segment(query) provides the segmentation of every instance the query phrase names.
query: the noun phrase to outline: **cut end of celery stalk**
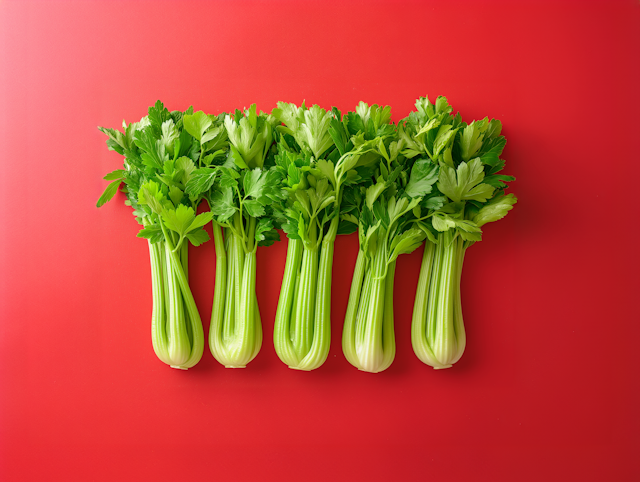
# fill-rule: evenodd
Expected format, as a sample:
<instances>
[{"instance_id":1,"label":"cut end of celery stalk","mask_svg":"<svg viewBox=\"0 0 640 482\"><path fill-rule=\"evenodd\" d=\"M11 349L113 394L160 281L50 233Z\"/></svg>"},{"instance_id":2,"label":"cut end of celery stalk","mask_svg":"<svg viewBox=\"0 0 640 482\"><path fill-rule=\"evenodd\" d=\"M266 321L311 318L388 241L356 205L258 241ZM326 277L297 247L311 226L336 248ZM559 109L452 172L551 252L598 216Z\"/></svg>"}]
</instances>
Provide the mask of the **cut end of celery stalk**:
<instances>
[{"instance_id":1,"label":"cut end of celery stalk","mask_svg":"<svg viewBox=\"0 0 640 482\"><path fill-rule=\"evenodd\" d=\"M454 365L449 364L451 365L442 366L438 367L434 367L435 370L438 370L443 369L450 368Z\"/></svg>"},{"instance_id":2,"label":"cut end of celery stalk","mask_svg":"<svg viewBox=\"0 0 640 482\"><path fill-rule=\"evenodd\" d=\"M373 371L360 368L357 369L360 371L366 373L370 373L375 374L380 373L385 370Z\"/></svg>"},{"instance_id":3,"label":"cut end of celery stalk","mask_svg":"<svg viewBox=\"0 0 640 482\"><path fill-rule=\"evenodd\" d=\"M225 368L246 368L246 365L242 366L229 365L225 365Z\"/></svg>"},{"instance_id":4,"label":"cut end of celery stalk","mask_svg":"<svg viewBox=\"0 0 640 482\"><path fill-rule=\"evenodd\" d=\"M178 366L174 365L170 365L170 367L176 369L185 370L185 371L189 369L186 367Z\"/></svg>"}]
</instances>

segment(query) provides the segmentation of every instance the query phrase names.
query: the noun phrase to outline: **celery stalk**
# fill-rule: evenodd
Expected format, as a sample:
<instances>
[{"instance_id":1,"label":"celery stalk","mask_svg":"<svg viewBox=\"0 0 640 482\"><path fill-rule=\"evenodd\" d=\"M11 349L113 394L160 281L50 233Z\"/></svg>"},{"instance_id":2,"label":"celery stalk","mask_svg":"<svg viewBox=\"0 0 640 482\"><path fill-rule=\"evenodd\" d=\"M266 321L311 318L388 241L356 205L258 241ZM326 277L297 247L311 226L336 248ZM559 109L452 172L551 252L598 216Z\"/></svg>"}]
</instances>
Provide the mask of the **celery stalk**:
<instances>
[{"instance_id":1,"label":"celery stalk","mask_svg":"<svg viewBox=\"0 0 640 482\"><path fill-rule=\"evenodd\" d=\"M318 248L314 246L305 246L301 240L289 239L287 258L274 329L274 345L281 360L293 369L308 371L319 368L327 359L330 343L330 311L332 266L335 235L331 229Z\"/></svg>"},{"instance_id":2,"label":"celery stalk","mask_svg":"<svg viewBox=\"0 0 640 482\"><path fill-rule=\"evenodd\" d=\"M153 309L152 314L152 344L154 351L160 360L174 368L183 369L191 368L200 360L203 353L204 341L204 335L198 311L191 293L182 263L187 263L186 244L182 250L180 257L173 251L168 243L160 242L153 244L149 241L152 279Z\"/></svg>"},{"instance_id":3,"label":"celery stalk","mask_svg":"<svg viewBox=\"0 0 640 482\"><path fill-rule=\"evenodd\" d=\"M449 368L460 359L465 349L466 339L462 315L460 288L460 282L466 242L457 236L454 240L451 231L438 234L437 245L428 240L424 251L413 314L411 336L413 349L420 360L436 369Z\"/></svg>"},{"instance_id":4,"label":"celery stalk","mask_svg":"<svg viewBox=\"0 0 640 482\"><path fill-rule=\"evenodd\" d=\"M244 368L259 352L262 341L262 329L255 290L256 270L256 250L245 252L242 241L229 229L225 229L225 239L223 239L221 227L214 221L214 241L216 249L216 266L215 287L209 338L209 347L216 360L228 368Z\"/></svg>"},{"instance_id":5,"label":"celery stalk","mask_svg":"<svg viewBox=\"0 0 640 482\"><path fill-rule=\"evenodd\" d=\"M362 250L360 249L354 272L343 332L343 351L348 361L360 370L372 373L376 373L386 370L394 360L396 350L394 328L393 300L395 269L395 260L388 262L389 254L384 243L379 243L372 260L367 264Z\"/></svg>"}]
</instances>

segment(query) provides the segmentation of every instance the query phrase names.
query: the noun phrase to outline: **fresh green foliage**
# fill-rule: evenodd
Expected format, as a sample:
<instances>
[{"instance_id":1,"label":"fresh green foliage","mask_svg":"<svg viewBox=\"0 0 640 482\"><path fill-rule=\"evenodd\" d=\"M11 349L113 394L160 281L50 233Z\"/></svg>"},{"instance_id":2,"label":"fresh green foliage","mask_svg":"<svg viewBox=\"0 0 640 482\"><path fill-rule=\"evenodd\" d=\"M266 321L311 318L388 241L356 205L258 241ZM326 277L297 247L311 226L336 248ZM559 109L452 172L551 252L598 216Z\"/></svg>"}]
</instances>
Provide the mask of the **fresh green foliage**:
<instances>
[{"instance_id":1,"label":"fresh green foliage","mask_svg":"<svg viewBox=\"0 0 640 482\"><path fill-rule=\"evenodd\" d=\"M153 294L152 339L154 351L162 361L176 368L186 369L195 365L202 357L204 342L202 324L188 282L188 243L198 246L210 239L203 227L212 220L213 213L196 214L196 206L215 178L211 168L227 149L228 141L220 119L192 110L170 112L159 100L138 123L123 124L123 131L105 128L98 128L108 136L107 147L124 156L124 167L107 175L105 179L111 181L98 201L98 208L111 200L121 185L127 199L124 203L133 207L136 219L143 227L137 236L148 240L150 250Z\"/></svg>"},{"instance_id":2,"label":"fresh green foliage","mask_svg":"<svg viewBox=\"0 0 640 482\"><path fill-rule=\"evenodd\" d=\"M265 158L271 146L273 137L273 119L269 116L263 113L257 114L255 104L253 104L244 114L237 109L233 117L228 114L225 118L224 125L230 140L231 157L236 166L245 169L263 168Z\"/></svg>"},{"instance_id":3,"label":"fresh green foliage","mask_svg":"<svg viewBox=\"0 0 640 482\"><path fill-rule=\"evenodd\" d=\"M419 156L428 158L437 163L452 166L452 158L454 147L454 140L461 126L461 117L451 115L452 109L445 97L438 97L435 104L431 104L427 97L418 99L416 103L417 111L412 112L399 126L398 130L400 138L403 142L403 154L409 158Z\"/></svg>"},{"instance_id":4,"label":"fresh green foliage","mask_svg":"<svg viewBox=\"0 0 640 482\"><path fill-rule=\"evenodd\" d=\"M499 159L507 140L501 135L502 124L497 120L487 118L467 124L461 120L460 114L452 115L452 109L444 97L438 97L434 105L425 97L416 102L417 110L402 122L401 137L408 147L402 152L409 156L425 155L439 165L436 189L420 203L414 223L427 236L415 302L412 326L412 342L415 353L423 362L437 369L450 367L462 357L466 342L461 306L460 283L464 255L467 248L481 239L483 225L503 218L517 201L513 194L505 195L506 183L512 181L515 177L498 174L504 167L504 160Z\"/></svg>"}]
</instances>

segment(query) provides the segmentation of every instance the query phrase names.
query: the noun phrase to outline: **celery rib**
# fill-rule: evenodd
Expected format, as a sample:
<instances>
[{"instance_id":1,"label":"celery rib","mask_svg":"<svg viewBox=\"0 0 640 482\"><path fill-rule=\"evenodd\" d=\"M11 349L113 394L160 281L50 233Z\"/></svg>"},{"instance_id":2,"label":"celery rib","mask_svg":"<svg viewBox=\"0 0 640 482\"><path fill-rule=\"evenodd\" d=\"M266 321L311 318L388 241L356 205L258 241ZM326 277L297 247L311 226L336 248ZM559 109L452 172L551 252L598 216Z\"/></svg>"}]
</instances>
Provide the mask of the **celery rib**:
<instances>
[{"instance_id":1,"label":"celery rib","mask_svg":"<svg viewBox=\"0 0 640 482\"><path fill-rule=\"evenodd\" d=\"M464 351L466 340L461 307L460 284L464 255L466 248L462 239L447 231L438 235L437 244L427 242L423 256L412 322L412 345L415 353L422 362L436 369L449 368L460 359Z\"/></svg>"},{"instance_id":2,"label":"celery rib","mask_svg":"<svg viewBox=\"0 0 640 482\"><path fill-rule=\"evenodd\" d=\"M244 368L259 352L262 341L262 330L256 294L256 257L255 248L246 253L241 239L229 229L225 230L224 239L219 225L214 224L214 240L217 254L216 281L209 338L209 347L216 360L228 368Z\"/></svg>"}]
</instances>

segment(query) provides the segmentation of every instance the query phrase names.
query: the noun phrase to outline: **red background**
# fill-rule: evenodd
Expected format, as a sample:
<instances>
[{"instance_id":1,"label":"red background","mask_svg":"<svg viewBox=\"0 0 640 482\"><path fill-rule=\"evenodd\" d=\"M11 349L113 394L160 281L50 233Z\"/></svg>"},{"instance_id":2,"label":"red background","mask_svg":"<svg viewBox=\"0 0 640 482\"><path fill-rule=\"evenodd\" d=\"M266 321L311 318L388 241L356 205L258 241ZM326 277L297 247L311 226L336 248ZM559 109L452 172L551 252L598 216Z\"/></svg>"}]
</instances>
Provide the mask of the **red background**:
<instances>
[{"instance_id":1,"label":"red background","mask_svg":"<svg viewBox=\"0 0 640 482\"><path fill-rule=\"evenodd\" d=\"M438 481L639 480L639 392L638 237L637 183L639 175L640 2L634 1L473 2L469 1L210 2L3 1L0 11L0 480L423 480ZM468 346L462 360L451 369L437 372L420 363L410 348L410 321L422 250L400 257L395 289L397 358L389 370L376 375L359 372L345 361L340 348L341 327L358 246L355 235L338 239L334 269L332 347L326 365L310 374L287 369L276 356L272 343L273 325L287 241L258 251L258 295L266 335L261 353L245 370L224 370L206 350L201 363L187 372L173 370L156 360L150 342L151 293L148 250L122 194L99 211L94 204L107 183L100 178L121 165L121 157L108 150L96 126L118 127L123 119L137 121L158 98L172 110L195 106L212 114L255 103L267 111L279 100L351 109L360 101L391 105L396 122L410 112L417 96L444 94L466 120L488 116L502 119L508 143L504 154L519 202L505 220L486 226L484 240L467 252L462 287ZM207 334L214 280L215 250L211 242L190 252L191 282Z\"/></svg>"}]
</instances>

